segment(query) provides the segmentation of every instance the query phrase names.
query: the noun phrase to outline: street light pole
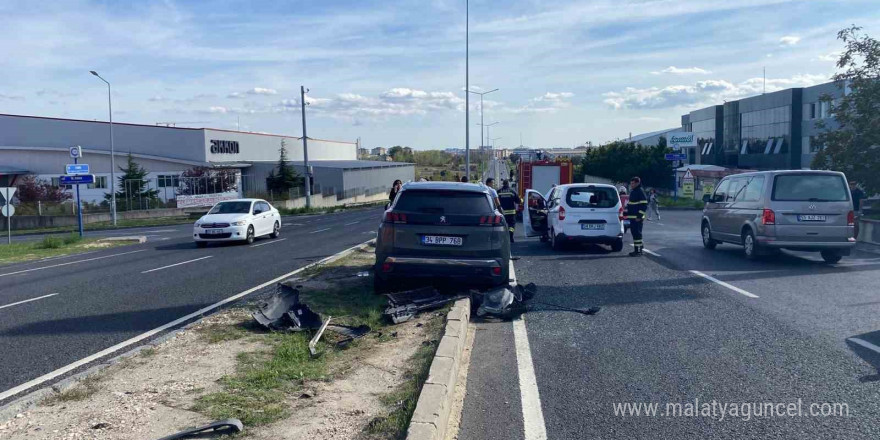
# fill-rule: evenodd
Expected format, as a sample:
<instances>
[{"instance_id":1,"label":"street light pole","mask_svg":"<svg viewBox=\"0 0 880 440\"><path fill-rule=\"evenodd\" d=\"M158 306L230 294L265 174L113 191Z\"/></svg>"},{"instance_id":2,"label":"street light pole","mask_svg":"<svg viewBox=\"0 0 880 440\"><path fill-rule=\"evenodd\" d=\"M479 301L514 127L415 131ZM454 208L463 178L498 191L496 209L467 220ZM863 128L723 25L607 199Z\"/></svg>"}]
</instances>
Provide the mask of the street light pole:
<instances>
[{"instance_id":1,"label":"street light pole","mask_svg":"<svg viewBox=\"0 0 880 440\"><path fill-rule=\"evenodd\" d=\"M469 136L469 93L466 92L469 90L469 0L466 0L466 88L465 86L466 94L466 171L465 175L470 182L470 165Z\"/></svg>"},{"instance_id":2,"label":"street light pole","mask_svg":"<svg viewBox=\"0 0 880 440\"><path fill-rule=\"evenodd\" d=\"M306 117L305 108L307 104L305 101L305 93L308 91L301 85L301 102L302 124L302 129L303 133L302 137L303 143L304 160L305 174L306 175L305 182L306 207L307 209L311 207L311 182L312 178L308 158L308 156L306 122Z\"/></svg>"},{"instance_id":3,"label":"street light pole","mask_svg":"<svg viewBox=\"0 0 880 440\"><path fill-rule=\"evenodd\" d=\"M109 82L98 74L96 71L92 70L90 73L105 82L108 88L108 102L109 124L110 138L111 160L111 212L112 222L114 226L117 226L117 215L116 192L115 187L116 183L115 176L115 152L113 128L112 113L112 103L111 86Z\"/></svg>"},{"instance_id":4,"label":"street light pole","mask_svg":"<svg viewBox=\"0 0 880 440\"><path fill-rule=\"evenodd\" d=\"M468 90L468 92L480 95L480 116L481 136L481 146L485 146L485 139L483 136L483 118L484 114L483 109L483 95L491 93L500 90L497 88L486 92L477 92Z\"/></svg>"}]
</instances>

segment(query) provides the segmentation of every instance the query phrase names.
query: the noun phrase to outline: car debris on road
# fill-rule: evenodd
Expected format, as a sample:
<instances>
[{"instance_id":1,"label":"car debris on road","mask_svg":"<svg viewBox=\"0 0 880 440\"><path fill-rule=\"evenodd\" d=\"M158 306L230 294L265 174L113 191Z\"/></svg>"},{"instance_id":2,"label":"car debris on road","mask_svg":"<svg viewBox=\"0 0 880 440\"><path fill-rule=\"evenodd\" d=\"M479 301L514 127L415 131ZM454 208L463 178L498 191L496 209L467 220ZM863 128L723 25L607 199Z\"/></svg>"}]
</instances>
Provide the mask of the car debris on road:
<instances>
[{"instance_id":1,"label":"car debris on road","mask_svg":"<svg viewBox=\"0 0 880 440\"><path fill-rule=\"evenodd\" d=\"M230 418L214 422L207 425L186 430L158 439L161 440L171 440L182 439L192 437L204 438L209 431L212 432L222 433L223 435L242 432L243 428L242 422L238 419L234 418Z\"/></svg>"}]
</instances>

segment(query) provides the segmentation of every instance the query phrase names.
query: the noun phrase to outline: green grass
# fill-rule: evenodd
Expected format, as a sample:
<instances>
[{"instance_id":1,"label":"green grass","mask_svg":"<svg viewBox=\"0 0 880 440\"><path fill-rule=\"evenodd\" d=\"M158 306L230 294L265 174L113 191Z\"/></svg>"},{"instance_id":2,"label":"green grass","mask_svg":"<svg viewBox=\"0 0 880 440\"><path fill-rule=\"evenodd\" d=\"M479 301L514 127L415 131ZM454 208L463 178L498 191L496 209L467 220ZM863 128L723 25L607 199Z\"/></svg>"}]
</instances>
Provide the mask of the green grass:
<instances>
[{"instance_id":1,"label":"green grass","mask_svg":"<svg viewBox=\"0 0 880 440\"><path fill-rule=\"evenodd\" d=\"M658 202L661 209L664 208L674 207L683 208L703 209L705 203L701 201L703 200L698 200L680 197L675 201L672 197L658 196Z\"/></svg>"},{"instance_id":2,"label":"green grass","mask_svg":"<svg viewBox=\"0 0 880 440\"><path fill-rule=\"evenodd\" d=\"M90 238L80 238L77 234L47 236L38 241L16 242L9 244L0 244L0 264L20 262L85 252L92 250L119 246L129 244L124 242L108 242L99 248L91 246L98 240Z\"/></svg>"},{"instance_id":3,"label":"green grass","mask_svg":"<svg viewBox=\"0 0 880 440\"><path fill-rule=\"evenodd\" d=\"M59 403L71 402L83 400L100 391L99 384L104 378L98 374L94 374L86 377L75 385L61 392L53 394L42 401L42 403L49 406Z\"/></svg>"},{"instance_id":4,"label":"green grass","mask_svg":"<svg viewBox=\"0 0 880 440\"><path fill-rule=\"evenodd\" d=\"M84 230L98 230L115 229L139 227L164 226L193 223L194 219L179 216L177 217L166 217L143 219L118 219L117 226L114 227L110 221L104 222L89 223L83 225ZM63 227L40 228L15 230L11 231L13 235L18 235L72 231L76 231L78 226L65 226Z\"/></svg>"}]
</instances>

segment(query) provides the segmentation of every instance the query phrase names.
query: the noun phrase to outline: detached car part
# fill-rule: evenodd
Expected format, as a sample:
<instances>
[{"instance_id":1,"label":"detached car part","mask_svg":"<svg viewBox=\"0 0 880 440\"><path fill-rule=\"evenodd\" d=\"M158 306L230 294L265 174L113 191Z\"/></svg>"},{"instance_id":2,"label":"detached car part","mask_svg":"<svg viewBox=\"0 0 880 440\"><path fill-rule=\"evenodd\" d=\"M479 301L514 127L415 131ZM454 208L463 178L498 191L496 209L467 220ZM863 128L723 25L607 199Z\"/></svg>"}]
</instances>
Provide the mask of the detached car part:
<instances>
[{"instance_id":1,"label":"detached car part","mask_svg":"<svg viewBox=\"0 0 880 440\"><path fill-rule=\"evenodd\" d=\"M243 429L243 424L239 419L231 418L214 422L210 424L182 431L172 435L160 438L159 440L169 440L182 439L198 435L202 437L200 434L206 433L210 431L217 431L224 430L223 434L229 434L241 432Z\"/></svg>"}]
</instances>

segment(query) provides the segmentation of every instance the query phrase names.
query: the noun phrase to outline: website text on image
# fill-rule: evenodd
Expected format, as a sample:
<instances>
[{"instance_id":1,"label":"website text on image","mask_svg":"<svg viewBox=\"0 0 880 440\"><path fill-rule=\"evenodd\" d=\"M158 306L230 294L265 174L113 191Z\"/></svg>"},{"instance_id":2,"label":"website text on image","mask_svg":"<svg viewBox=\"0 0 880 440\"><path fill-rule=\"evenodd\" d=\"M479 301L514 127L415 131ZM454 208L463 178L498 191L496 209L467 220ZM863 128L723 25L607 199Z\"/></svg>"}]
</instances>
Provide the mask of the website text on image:
<instances>
[{"instance_id":1,"label":"website text on image","mask_svg":"<svg viewBox=\"0 0 880 440\"><path fill-rule=\"evenodd\" d=\"M194 195L178 195L176 199L177 208L204 207L210 207L221 201L227 200L231 200L239 198L239 194L236 192L227 192L223 193L206 194Z\"/></svg>"}]
</instances>

